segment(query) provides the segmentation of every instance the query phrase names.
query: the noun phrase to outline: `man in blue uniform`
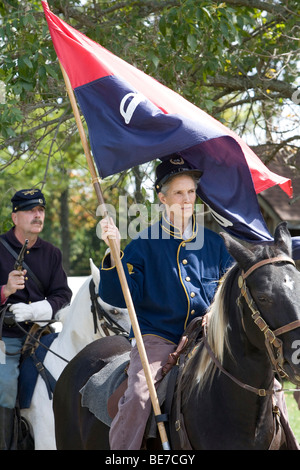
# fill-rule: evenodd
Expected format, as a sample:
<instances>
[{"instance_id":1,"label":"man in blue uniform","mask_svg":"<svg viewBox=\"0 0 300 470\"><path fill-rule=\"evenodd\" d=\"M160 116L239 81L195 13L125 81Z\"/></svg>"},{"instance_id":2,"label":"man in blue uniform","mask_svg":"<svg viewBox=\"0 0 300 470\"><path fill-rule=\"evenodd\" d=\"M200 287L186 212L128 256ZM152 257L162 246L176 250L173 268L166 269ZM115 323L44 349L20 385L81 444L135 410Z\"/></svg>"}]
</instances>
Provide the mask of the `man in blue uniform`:
<instances>
[{"instance_id":1,"label":"man in blue uniform","mask_svg":"<svg viewBox=\"0 0 300 470\"><path fill-rule=\"evenodd\" d=\"M12 219L15 226L0 237L0 278L1 310L6 306L22 329L18 328L16 323L9 325L3 322L2 337L5 347L2 342L2 353L0 363L0 450L10 449L13 445L12 440L14 410L16 401L18 384L20 351L26 338L24 331L28 331L35 322L43 326L54 317L57 311L69 303L71 299L72 293L67 284L67 278L62 266L62 258L60 250L51 244L41 239L39 235L43 228L45 216L45 197L39 189L26 189L17 192L12 199ZM14 270L15 258L12 250L18 255L27 238L28 244L24 256L25 265L22 270Z\"/></svg>"},{"instance_id":2,"label":"man in blue uniform","mask_svg":"<svg viewBox=\"0 0 300 470\"><path fill-rule=\"evenodd\" d=\"M220 236L212 231L199 227L195 219L194 208L196 197L196 188L201 172L193 169L176 153L157 167L155 189L164 208L161 220L144 231L125 248L121 258L134 304L154 382L160 381L162 377L162 367L167 361L169 354L174 351L186 327L193 318L204 315L212 300L219 280L231 264L232 260ZM151 407L148 389L138 352L133 339L133 344L128 371L128 388L119 403L118 413L112 423L110 434L110 447L114 450L132 450L140 449L145 428ZM102 262L101 270L100 295L107 302L120 307L126 307L113 259L109 253ZM108 238L119 240L119 233L113 222L103 218L101 222L103 240L108 244Z\"/></svg>"}]
</instances>

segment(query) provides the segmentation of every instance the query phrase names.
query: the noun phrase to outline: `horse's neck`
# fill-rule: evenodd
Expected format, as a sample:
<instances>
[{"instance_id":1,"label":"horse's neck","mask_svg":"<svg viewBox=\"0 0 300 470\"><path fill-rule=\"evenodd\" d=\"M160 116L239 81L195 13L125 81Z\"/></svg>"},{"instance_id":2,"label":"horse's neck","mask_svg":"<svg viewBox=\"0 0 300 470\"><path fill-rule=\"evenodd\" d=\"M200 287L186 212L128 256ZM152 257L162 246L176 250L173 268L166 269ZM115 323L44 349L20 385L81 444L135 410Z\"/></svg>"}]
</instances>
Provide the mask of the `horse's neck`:
<instances>
[{"instance_id":1,"label":"horse's neck","mask_svg":"<svg viewBox=\"0 0 300 470\"><path fill-rule=\"evenodd\" d=\"M231 322L231 329L228 336L229 343L231 346L231 354L225 353L223 362L224 368L243 384L249 385L257 389L273 390L274 376L269 358L266 351L255 348L249 341L240 322L240 312L237 311L235 316L236 320ZM231 415L236 415L236 421L245 419L244 431L252 433L255 437L255 444L256 448L265 448L268 436L266 432L268 428L272 429L273 420L272 409L272 396L270 395L262 398L255 393L244 390L242 386L236 386L232 383L227 390L231 408ZM225 383L227 378L221 377L221 382ZM247 410L247 416L245 416L245 410Z\"/></svg>"},{"instance_id":2,"label":"horse's neck","mask_svg":"<svg viewBox=\"0 0 300 470\"><path fill-rule=\"evenodd\" d=\"M209 379L202 387L198 388L196 382L190 388L191 392L184 406L184 412L185 422L192 445L196 449L212 449L216 448L227 449L267 449L271 438L270 431L273 427L272 406L272 396L261 397L247 390L230 378L223 372L217 370L212 377L212 383ZM249 341L243 329L240 312L236 303L231 301L237 297L238 293L233 290L229 292L231 308L227 308L230 318L226 320L229 348L225 347L222 366L230 375L242 383L257 388L272 389L273 381L273 375L270 362L265 351L254 347Z\"/></svg>"},{"instance_id":3,"label":"horse's neck","mask_svg":"<svg viewBox=\"0 0 300 470\"><path fill-rule=\"evenodd\" d=\"M58 347L67 352L72 357L84 348L84 347L95 339L94 329L92 315L90 308L90 298L88 292L84 292L81 296L76 298L74 302L71 306L61 332L58 337Z\"/></svg>"},{"instance_id":4,"label":"horse's neck","mask_svg":"<svg viewBox=\"0 0 300 470\"><path fill-rule=\"evenodd\" d=\"M271 364L265 348L259 349L250 342L247 336L244 325L242 321L242 316L238 306L236 304L235 311L231 309L230 329L228 332L228 342L230 345L231 352L225 352L224 359L224 367L230 372L236 375L238 379L254 387L269 389L272 385L274 378ZM258 331L258 335L262 335L264 334Z\"/></svg>"},{"instance_id":5,"label":"horse's neck","mask_svg":"<svg viewBox=\"0 0 300 470\"><path fill-rule=\"evenodd\" d=\"M192 387L192 393L184 406L183 412L186 426L193 448L198 449L254 449L267 449L272 436L268 433L273 428L272 407L272 396L262 397L246 390L219 370L213 376L212 384L209 379L205 386L199 391L196 386ZM224 354L223 366L226 371L241 382L257 388L263 387L270 388L272 379L266 371L264 363L267 358L259 353L250 358L245 350L244 338L237 338L238 333L234 327L228 337L232 344L231 355L227 350Z\"/></svg>"}]
</instances>

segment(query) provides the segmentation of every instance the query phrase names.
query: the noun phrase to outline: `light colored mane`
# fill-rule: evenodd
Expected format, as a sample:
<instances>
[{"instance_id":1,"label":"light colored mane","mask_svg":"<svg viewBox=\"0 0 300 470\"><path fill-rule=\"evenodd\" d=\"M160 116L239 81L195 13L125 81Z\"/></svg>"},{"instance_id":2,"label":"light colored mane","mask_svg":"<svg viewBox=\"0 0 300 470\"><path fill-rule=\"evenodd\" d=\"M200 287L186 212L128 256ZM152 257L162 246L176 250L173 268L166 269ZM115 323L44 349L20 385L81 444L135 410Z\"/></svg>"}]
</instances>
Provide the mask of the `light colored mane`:
<instances>
[{"instance_id":1,"label":"light colored mane","mask_svg":"<svg viewBox=\"0 0 300 470\"><path fill-rule=\"evenodd\" d=\"M207 340L215 356L222 365L223 362L224 352L226 348L230 354L230 346L228 342L227 328L227 316L224 310L225 281L232 267L219 282L219 285L212 303L208 312L209 320L209 325L207 329ZM201 346L195 353L187 363L183 376L183 381L186 382L187 390L192 390L195 385L200 389L204 388L208 381L212 382L215 373L217 369L206 348Z\"/></svg>"},{"instance_id":2,"label":"light colored mane","mask_svg":"<svg viewBox=\"0 0 300 470\"><path fill-rule=\"evenodd\" d=\"M89 276L84 282L81 287L80 287L73 300L72 299L72 304L68 305L57 312L55 316L55 320L62 323L63 324L67 321L69 313L78 310L78 305L80 306L82 302L86 301L85 300L89 301L89 291L86 286L88 285L93 276Z\"/></svg>"}]
</instances>

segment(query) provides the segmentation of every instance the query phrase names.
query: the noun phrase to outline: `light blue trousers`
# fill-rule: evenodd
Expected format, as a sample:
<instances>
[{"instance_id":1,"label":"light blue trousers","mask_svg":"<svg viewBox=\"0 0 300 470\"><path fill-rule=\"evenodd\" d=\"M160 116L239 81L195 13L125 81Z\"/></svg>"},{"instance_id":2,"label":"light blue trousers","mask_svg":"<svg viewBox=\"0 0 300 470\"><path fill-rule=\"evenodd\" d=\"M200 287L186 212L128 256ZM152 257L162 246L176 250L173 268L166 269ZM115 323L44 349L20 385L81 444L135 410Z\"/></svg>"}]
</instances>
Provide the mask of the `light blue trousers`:
<instances>
[{"instance_id":1,"label":"light blue trousers","mask_svg":"<svg viewBox=\"0 0 300 470\"><path fill-rule=\"evenodd\" d=\"M15 407L18 390L19 364L20 358L20 354L10 356L6 355L4 364L1 360L0 367L0 406L11 409ZM22 348L25 338L17 338L1 337L5 344L6 352L12 353L16 353Z\"/></svg>"}]
</instances>

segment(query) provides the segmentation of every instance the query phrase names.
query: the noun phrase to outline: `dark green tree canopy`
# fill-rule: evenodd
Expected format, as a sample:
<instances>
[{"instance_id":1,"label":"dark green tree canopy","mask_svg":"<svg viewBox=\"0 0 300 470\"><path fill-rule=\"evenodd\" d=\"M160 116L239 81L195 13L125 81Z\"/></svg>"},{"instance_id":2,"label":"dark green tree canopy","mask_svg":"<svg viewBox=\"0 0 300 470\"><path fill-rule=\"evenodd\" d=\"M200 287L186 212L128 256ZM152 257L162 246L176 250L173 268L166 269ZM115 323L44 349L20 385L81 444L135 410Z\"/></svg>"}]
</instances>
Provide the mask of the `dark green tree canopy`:
<instances>
[{"instance_id":1,"label":"dark green tree canopy","mask_svg":"<svg viewBox=\"0 0 300 470\"><path fill-rule=\"evenodd\" d=\"M222 120L241 135L253 135L263 144L263 139L281 143L285 140L296 145L297 139L285 138L284 131L280 127L283 107L297 107L300 101L297 91L299 76L299 25L300 13L298 0L269 2L252 0L216 2L191 0L179 1L128 1L122 2L88 1L82 2L69 0L65 2L50 0L49 5L53 11L79 30L116 54L154 77L218 119ZM46 141L55 140L51 150L52 155L69 144L74 134L72 116L40 1L12 1L0 2L1 22L0 26L1 56L0 76L2 93L0 126L1 132L1 168L25 155L29 159L40 152Z\"/></svg>"},{"instance_id":2,"label":"dark green tree canopy","mask_svg":"<svg viewBox=\"0 0 300 470\"><path fill-rule=\"evenodd\" d=\"M297 156L300 141L299 122L300 85L299 76L299 50L300 6L298 0L278 0L274 1L246 0L209 1L201 0L137 0L133 1L73 0L48 0L49 6L52 11L74 27L112 52L155 78L222 122L241 136L252 146L268 143L268 154L263 155L264 161L269 162L282 147ZM39 186L52 196L54 208L62 193L73 207L81 190L84 195L80 202L89 218L96 203L94 197L86 188L90 186L89 177L76 125L40 1L0 0L0 179L3 190L1 225L7 220L8 215L4 210L14 190L25 184ZM104 191L111 199L111 189L117 185L121 194L127 187L140 188L151 170L147 167L147 176L141 170L119 175L104 184Z\"/></svg>"}]
</instances>

